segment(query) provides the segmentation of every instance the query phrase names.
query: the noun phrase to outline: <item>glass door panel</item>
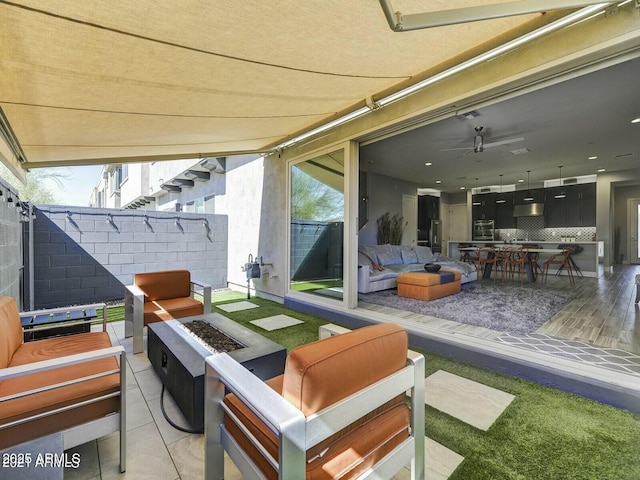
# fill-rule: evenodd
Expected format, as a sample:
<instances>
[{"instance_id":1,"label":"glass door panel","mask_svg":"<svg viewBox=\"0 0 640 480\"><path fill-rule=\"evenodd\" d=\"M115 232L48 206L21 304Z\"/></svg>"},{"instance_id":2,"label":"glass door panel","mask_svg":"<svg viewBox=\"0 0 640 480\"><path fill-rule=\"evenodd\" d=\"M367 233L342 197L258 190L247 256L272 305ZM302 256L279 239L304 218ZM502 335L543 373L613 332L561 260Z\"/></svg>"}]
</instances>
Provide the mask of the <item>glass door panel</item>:
<instances>
[{"instance_id":1,"label":"glass door panel","mask_svg":"<svg viewBox=\"0 0 640 480\"><path fill-rule=\"evenodd\" d=\"M339 150L290 166L290 290L342 300L344 295L344 221L345 217L344 150Z\"/></svg>"}]
</instances>

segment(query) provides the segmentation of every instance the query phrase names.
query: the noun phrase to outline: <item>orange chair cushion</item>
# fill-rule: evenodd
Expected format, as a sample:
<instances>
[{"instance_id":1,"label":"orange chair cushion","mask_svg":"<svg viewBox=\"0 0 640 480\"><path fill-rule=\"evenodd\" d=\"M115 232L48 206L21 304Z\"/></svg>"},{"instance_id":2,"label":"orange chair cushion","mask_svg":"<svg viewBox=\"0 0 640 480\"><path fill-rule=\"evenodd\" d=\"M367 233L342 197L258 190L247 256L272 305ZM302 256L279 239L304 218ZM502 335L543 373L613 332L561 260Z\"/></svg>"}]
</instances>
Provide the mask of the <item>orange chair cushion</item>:
<instances>
[{"instance_id":1,"label":"orange chair cushion","mask_svg":"<svg viewBox=\"0 0 640 480\"><path fill-rule=\"evenodd\" d=\"M153 301L184 297L189 297L191 293L190 279L190 272L187 270L173 270L166 271L139 273L134 276L134 284L145 293L145 301Z\"/></svg>"},{"instance_id":2,"label":"orange chair cushion","mask_svg":"<svg viewBox=\"0 0 640 480\"><path fill-rule=\"evenodd\" d=\"M202 315L204 312L204 304L188 296L187 297L175 298L144 302L144 325L155 322L179 318L183 318L196 315Z\"/></svg>"},{"instance_id":3,"label":"orange chair cushion","mask_svg":"<svg viewBox=\"0 0 640 480\"><path fill-rule=\"evenodd\" d=\"M290 352L286 360L282 396L308 416L330 405L399 370L405 366L408 347L408 338L405 330L394 324L387 323L364 327L351 332L297 347Z\"/></svg>"},{"instance_id":4,"label":"orange chair cushion","mask_svg":"<svg viewBox=\"0 0 640 480\"><path fill-rule=\"evenodd\" d=\"M0 297L0 368L6 368L9 364L15 351L19 348L23 341L23 335L17 305L15 299L11 297Z\"/></svg>"},{"instance_id":5,"label":"orange chair cushion","mask_svg":"<svg viewBox=\"0 0 640 480\"><path fill-rule=\"evenodd\" d=\"M106 376L3 402L0 407L0 424L26 418L36 414L119 391L120 387L120 377L118 372ZM38 420L34 420L3 431L0 449L83 423L96 417L119 411L119 399L116 397ZM92 351L113 346L107 332L94 332L51 338L25 343L15 352L9 367L18 366L64 356ZM115 356L78 365L69 366L0 381L0 397L11 395L107 371L118 371L119 367Z\"/></svg>"},{"instance_id":6,"label":"orange chair cushion","mask_svg":"<svg viewBox=\"0 0 640 480\"><path fill-rule=\"evenodd\" d=\"M408 344L406 331L394 324L379 324L295 348L288 356L284 374L267 381L268 385L291 402L307 416L320 410L383 378L405 366ZM321 480L354 478L358 476L407 438L409 434L409 410L401 394L307 451L307 479ZM278 438L234 394L228 394L224 401L231 411L273 458L278 459ZM269 463L235 423L225 415L225 427L269 479L278 479L277 473ZM289 394L284 395L288 384Z\"/></svg>"}]
</instances>

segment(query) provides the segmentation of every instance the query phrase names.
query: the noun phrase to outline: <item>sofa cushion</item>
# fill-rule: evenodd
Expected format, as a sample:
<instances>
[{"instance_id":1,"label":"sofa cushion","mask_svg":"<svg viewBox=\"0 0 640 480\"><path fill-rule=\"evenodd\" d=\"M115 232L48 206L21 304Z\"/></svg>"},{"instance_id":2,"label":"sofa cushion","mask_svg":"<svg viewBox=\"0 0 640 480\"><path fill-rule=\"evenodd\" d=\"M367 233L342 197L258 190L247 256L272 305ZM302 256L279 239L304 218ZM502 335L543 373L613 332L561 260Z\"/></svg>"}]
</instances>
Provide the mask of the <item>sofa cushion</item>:
<instances>
[{"instance_id":1,"label":"sofa cushion","mask_svg":"<svg viewBox=\"0 0 640 480\"><path fill-rule=\"evenodd\" d=\"M322 340L298 347L289 353L285 367L283 386L283 397L308 416L399 370L405 366L408 346L407 332L395 324L378 324L372 326L361 328L352 332ZM383 350L385 355L379 355Z\"/></svg>"},{"instance_id":2,"label":"sofa cushion","mask_svg":"<svg viewBox=\"0 0 640 480\"><path fill-rule=\"evenodd\" d=\"M134 284L140 288L145 294L145 301L153 301L183 297L187 297L191 295L190 274L189 270L173 270L166 271L139 273L134 276Z\"/></svg>"},{"instance_id":3,"label":"sofa cushion","mask_svg":"<svg viewBox=\"0 0 640 480\"><path fill-rule=\"evenodd\" d=\"M410 246L402 246L401 249L401 253L402 259L404 264L412 264L419 263L417 254L414 249Z\"/></svg>"},{"instance_id":4,"label":"sofa cushion","mask_svg":"<svg viewBox=\"0 0 640 480\"><path fill-rule=\"evenodd\" d=\"M23 341L23 335L17 305L15 299L11 297L0 297L0 332L2 332L0 335L0 368L6 368L9 364L15 351L19 348Z\"/></svg>"},{"instance_id":5,"label":"sofa cushion","mask_svg":"<svg viewBox=\"0 0 640 480\"><path fill-rule=\"evenodd\" d=\"M401 264L403 263L400 247L393 245L379 245L376 250L377 252L378 261L382 266Z\"/></svg>"},{"instance_id":6,"label":"sofa cushion","mask_svg":"<svg viewBox=\"0 0 640 480\"><path fill-rule=\"evenodd\" d=\"M202 315L204 312L204 305L200 302L191 297L187 296L185 297L168 299L145 302L144 307L144 325L155 322L188 317L196 315Z\"/></svg>"},{"instance_id":7,"label":"sofa cushion","mask_svg":"<svg viewBox=\"0 0 640 480\"><path fill-rule=\"evenodd\" d=\"M415 246L414 249L417 255L418 263L422 263L422 264L434 261L433 260L434 256L430 247L420 246Z\"/></svg>"}]
</instances>

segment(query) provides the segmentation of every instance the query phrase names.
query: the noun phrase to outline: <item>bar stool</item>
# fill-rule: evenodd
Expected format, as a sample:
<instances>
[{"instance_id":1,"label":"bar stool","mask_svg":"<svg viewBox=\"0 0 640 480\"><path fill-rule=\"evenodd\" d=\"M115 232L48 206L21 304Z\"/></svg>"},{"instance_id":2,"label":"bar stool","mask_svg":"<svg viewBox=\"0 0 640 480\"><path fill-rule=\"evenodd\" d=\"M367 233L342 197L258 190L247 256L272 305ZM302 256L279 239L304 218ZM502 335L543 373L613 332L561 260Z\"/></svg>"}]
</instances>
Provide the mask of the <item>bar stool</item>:
<instances>
[{"instance_id":1,"label":"bar stool","mask_svg":"<svg viewBox=\"0 0 640 480\"><path fill-rule=\"evenodd\" d=\"M573 274L573 270L571 260L571 255L574 251L570 248L563 248L562 252L555 254L550 257L543 263L542 274L542 279L543 283L546 282L546 278L548 274L548 270L550 265L558 265L558 273L562 268L566 269L570 281L570 285L574 286L575 283Z\"/></svg>"}]
</instances>

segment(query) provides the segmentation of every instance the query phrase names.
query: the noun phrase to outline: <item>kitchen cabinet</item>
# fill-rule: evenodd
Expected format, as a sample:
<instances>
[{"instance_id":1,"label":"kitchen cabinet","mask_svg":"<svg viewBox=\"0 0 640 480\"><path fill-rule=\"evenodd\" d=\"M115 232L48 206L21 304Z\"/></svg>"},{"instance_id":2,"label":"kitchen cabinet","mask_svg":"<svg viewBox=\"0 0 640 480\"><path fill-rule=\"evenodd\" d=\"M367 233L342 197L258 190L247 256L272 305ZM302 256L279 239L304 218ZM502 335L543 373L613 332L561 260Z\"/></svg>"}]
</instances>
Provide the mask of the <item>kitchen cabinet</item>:
<instances>
[{"instance_id":1,"label":"kitchen cabinet","mask_svg":"<svg viewBox=\"0 0 640 480\"><path fill-rule=\"evenodd\" d=\"M596 194L596 183L588 183L558 187L554 187L545 189L545 206L544 215L546 228L577 227L591 227L595 226ZM555 195L563 190L567 197L560 199L555 198Z\"/></svg>"},{"instance_id":2,"label":"kitchen cabinet","mask_svg":"<svg viewBox=\"0 0 640 480\"><path fill-rule=\"evenodd\" d=\"M516 228L516 219L514 216L515 197L514 192L505 192L496 196L496 198L503 197L506 201L503 203L495 203L495 229L511 229Z\"/></svg>"},{"instance_id":3,"label":"kitchen cabinet","mask_svg":"<svg viewBox=\"0 0 640 480\"><path fill-rule=\"evenodd\" d=\"M473 195L472 199L473 203L472 208L472 217L473 221L480 220L495 220L496 216L496 204L495 202L497 193L488 193L486 194Z\"/></svg>"}]
</instances>

